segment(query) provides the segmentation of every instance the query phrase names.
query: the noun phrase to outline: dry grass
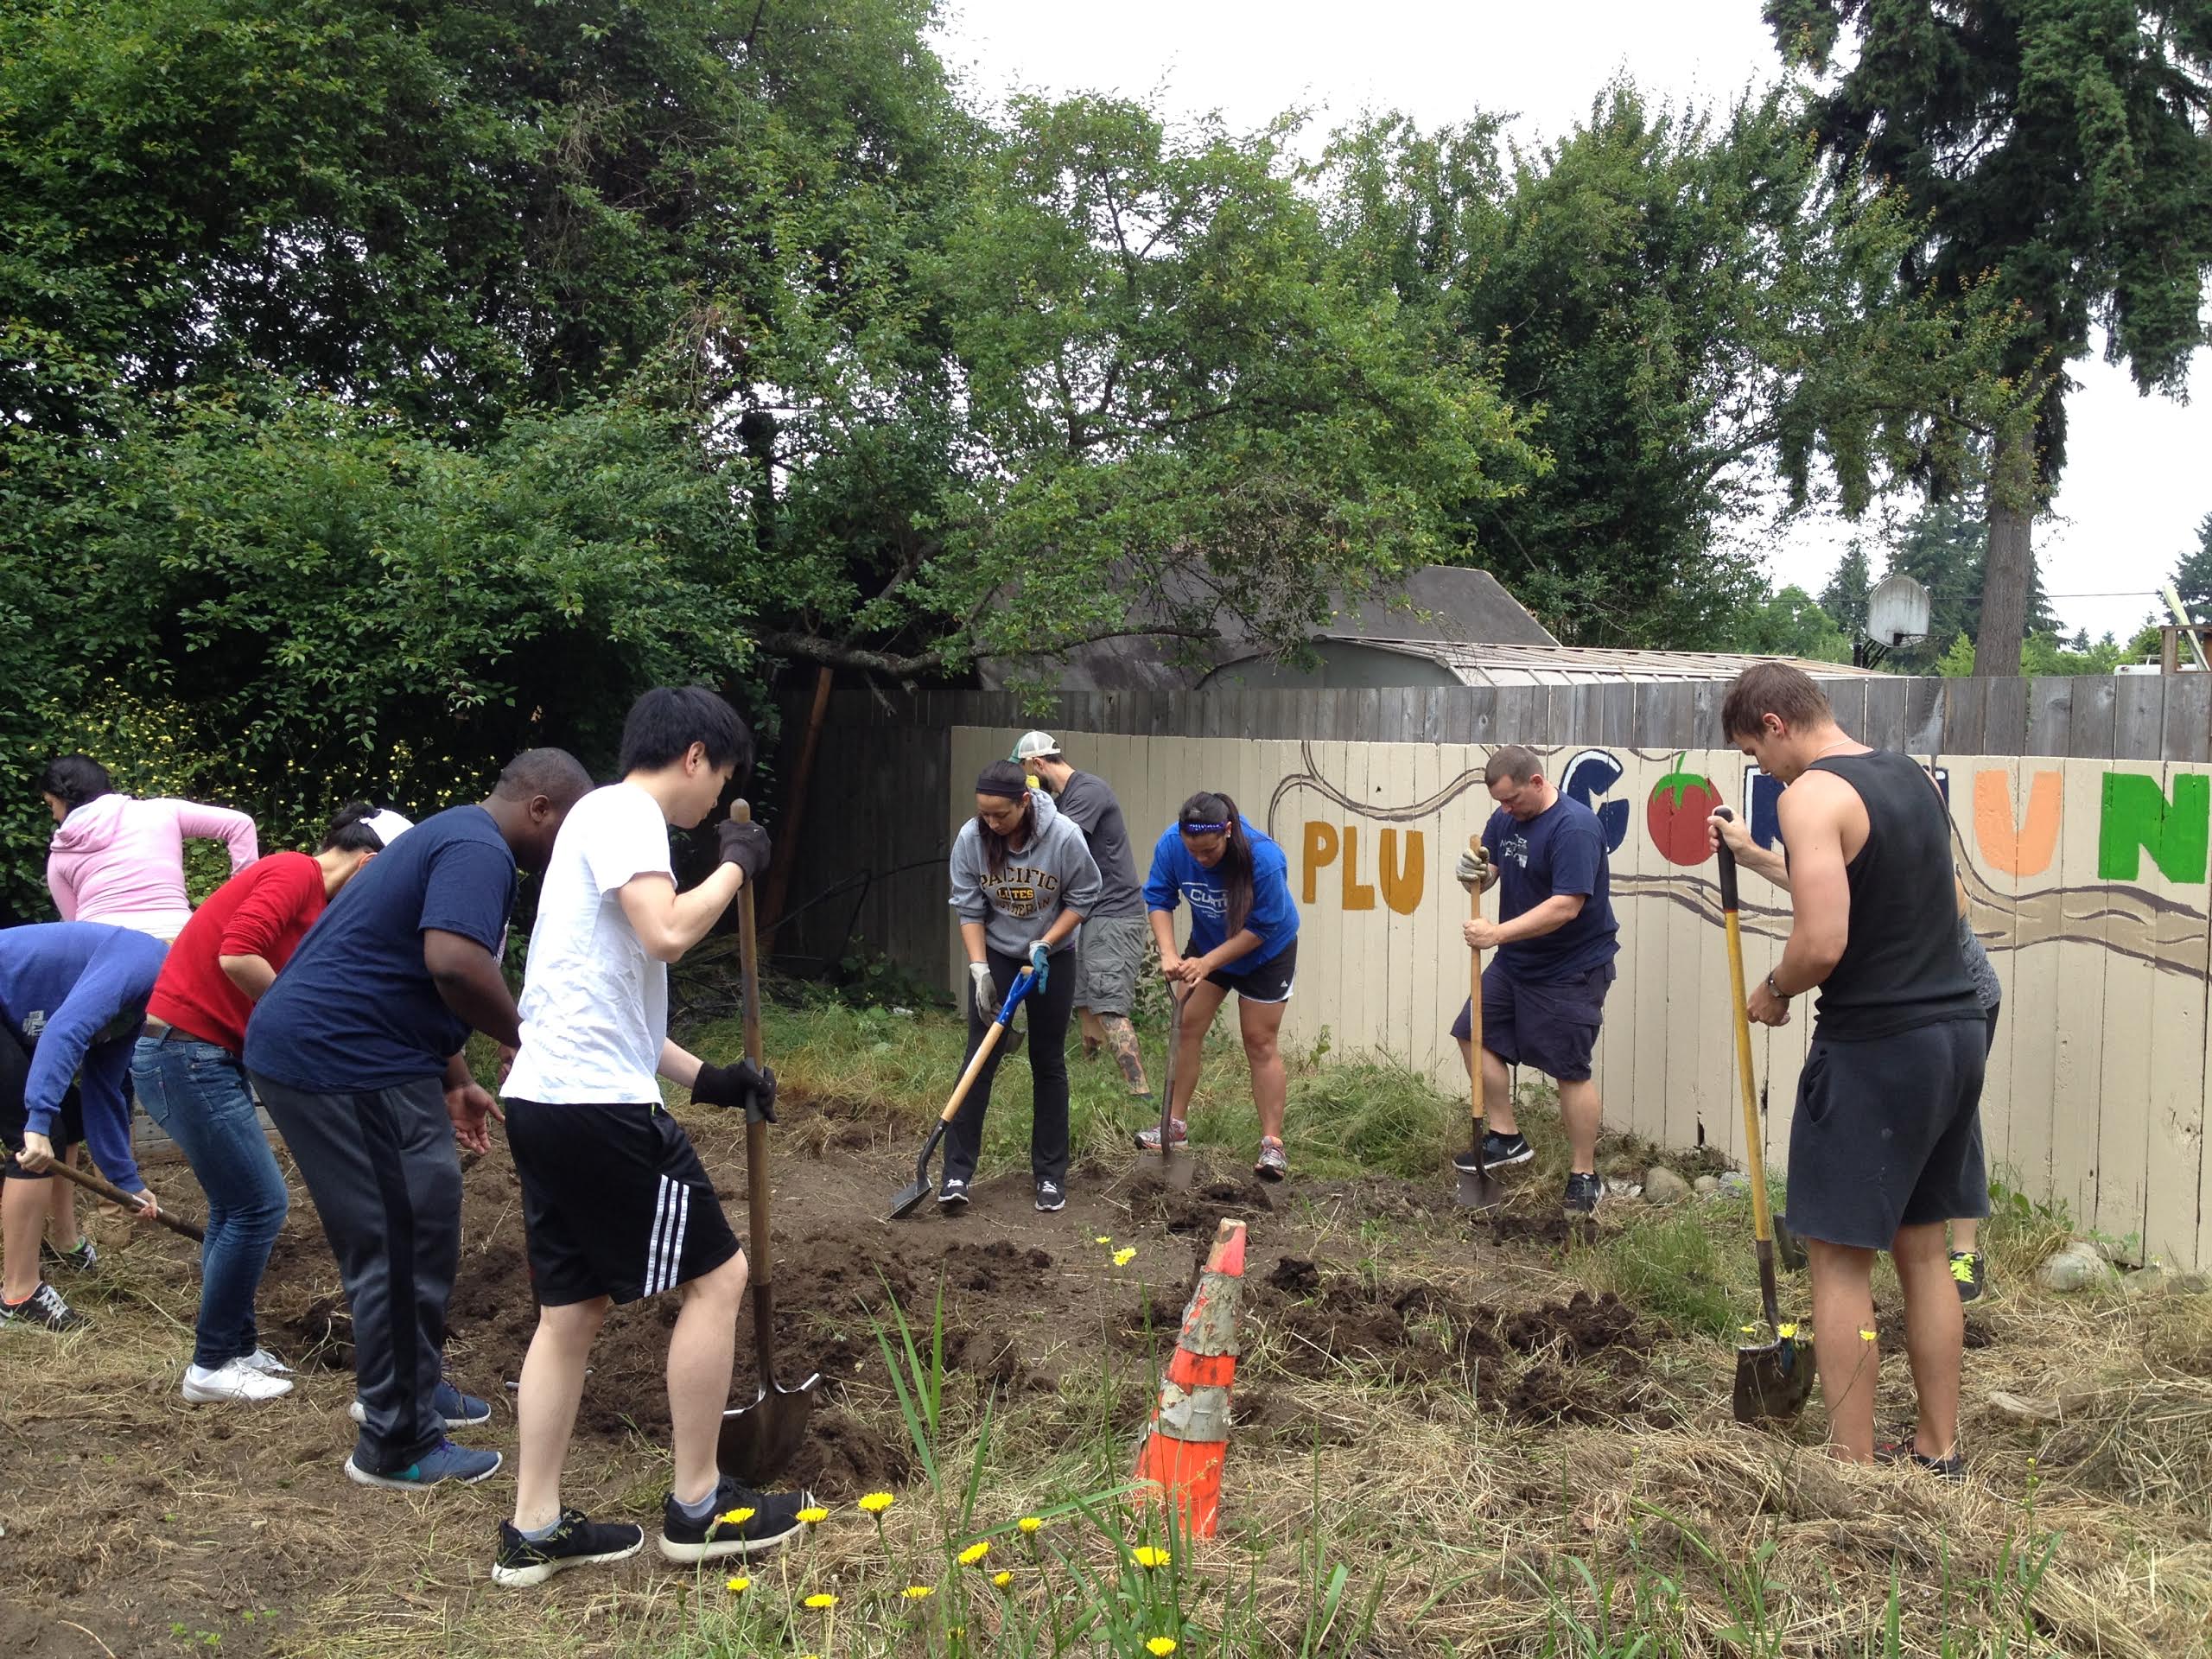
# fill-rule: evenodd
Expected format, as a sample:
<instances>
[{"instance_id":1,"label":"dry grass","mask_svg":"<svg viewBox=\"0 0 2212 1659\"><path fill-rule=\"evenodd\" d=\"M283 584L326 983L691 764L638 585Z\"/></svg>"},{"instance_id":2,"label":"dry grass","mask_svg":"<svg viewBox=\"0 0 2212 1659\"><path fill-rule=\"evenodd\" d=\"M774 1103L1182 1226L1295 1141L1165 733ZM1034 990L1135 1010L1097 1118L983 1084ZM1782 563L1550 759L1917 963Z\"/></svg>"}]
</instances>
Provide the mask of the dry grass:
<instances>
[{"instance_id":1,"label":"dry grass","mask_svg":"<svg viewBox=\"0 0 2212 1659\"><path fill-rule=\"evenodd\" d=\"M2048 1222L1992 1226L1999 1294L1973 1310L1991 1340L1967 1355L1967 1483L1835 1465L1820 1452L1817 1404L1789 1436L1749 1433L1728 1421L1726 1341L1677 1328L1648 1357L1636 1386L1672 1409L1677 1426L1516 1424L1447 1379L1396 1385L1356 1363L1312 1378L1288 1369L1295 1332L1254 1321L1239 1388L1272 1396L1267 1427L1240 1434L1229 1461L1223 1535L1176 1569L1183 1654L1713 1656L2094 1655L2151 1659L2212 1652L2212 1300L2179 1293L2057 1299L2033 1291L2028 1275ZM310 1374L296 1402L249 1419L189 1412L175 1399L195 1285L186 1245L152 1235L115 1252L86 1301L100 1325L84 1338L0 1341L0 1569L23 1604L0 1607L0 1651L44 1656L126 1652L344 1656L721 1656L774 1651L711 1575L645 1566L516 1595L493 1590L484 1569L509 1484L416 1497L362 1493L330 1476L351 1379ZM1128 1572L1110 1538L1067 1506L1122 1482L1149 1386L1146 1358L1099 1331L1066 1332L1058 1391L992 1404L952 1377L938 1451L956 1489L982 1448L972 1523L918 1484L904 1491L884 1535L849 1508L759 1578L766 1596L827 1587L842 1597L835 1627L799 1626L809 1651L848 1655L932 1652L897 1591L909 1580L957 1586L945 1548L991 1532L1001 1560L1021 1559L1014 1516L1062 1510L1047 1535L1096 1582L1024 1564L1004 1603L976 1592L965 1651L1017 1653L1021 1621L1077 1614ZM1319 1207L1324 1264L1394 1285L1427 1283L1463 1301L1525 1307L1604 1276L1605 1258L1495 1249L1420 1218L1382 1222ZM649 1515L666 1479L659 1449L639 1441L572 1474L570 1501L608 1513ZM1732 1205L1630 1221L1630 1229L1709 1227L1714 1271L1742 1286L1749 1263ZM879 1364L850 1384L849 1408L889 1424L899 1413ZM857 1069L912 1077L902 1109L926 1096L925 1067L894 1046ZM1993 1390L2056 1405L2059 1421L2024 1424L1987 1404ZM1885 1368L1881 1421L1907 1421L1910 1390L1897 1357ZM1330 1568L1348 1574L1333 1624L1316 1639ZM1183 1287L1152 1287L1165 1324Z\"/></svg>"}]
</instances>

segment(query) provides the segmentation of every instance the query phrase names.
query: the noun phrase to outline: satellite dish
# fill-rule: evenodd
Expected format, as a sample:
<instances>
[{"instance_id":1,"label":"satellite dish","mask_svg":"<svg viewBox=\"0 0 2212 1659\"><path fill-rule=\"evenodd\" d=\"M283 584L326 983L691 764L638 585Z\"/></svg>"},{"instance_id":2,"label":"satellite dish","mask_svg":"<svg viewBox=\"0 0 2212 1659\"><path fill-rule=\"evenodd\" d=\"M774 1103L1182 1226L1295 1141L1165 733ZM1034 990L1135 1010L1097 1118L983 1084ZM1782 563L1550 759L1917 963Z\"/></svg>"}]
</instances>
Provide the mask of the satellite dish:
<instances>
[{"instance_id":1,"label":"satellite dish","mask_svg":"<svg viewBox=\"0 0 2212 1659\"><path fill-rule=\"evenodd\" d=\"M1889 575L1870 591L1866 629L1873 642L1892 647L1926 639L1930 624L1932 604L1929 588L1908 575L1900 573Z\"/></svg>"}]
</instances>

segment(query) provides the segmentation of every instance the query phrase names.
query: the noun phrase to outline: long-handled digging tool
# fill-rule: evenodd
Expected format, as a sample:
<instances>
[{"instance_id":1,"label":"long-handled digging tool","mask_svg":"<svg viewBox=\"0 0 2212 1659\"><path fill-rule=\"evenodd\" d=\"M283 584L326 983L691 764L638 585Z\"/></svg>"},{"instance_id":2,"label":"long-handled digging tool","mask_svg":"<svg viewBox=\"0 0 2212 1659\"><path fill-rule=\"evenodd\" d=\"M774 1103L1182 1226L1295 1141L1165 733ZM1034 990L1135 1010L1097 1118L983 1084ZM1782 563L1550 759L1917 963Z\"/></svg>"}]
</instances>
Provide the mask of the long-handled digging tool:
<instances>
[{"instance_id":1,"label":"long-handled digging tool","mask_svg":"<svg viewBox=\"0 0 2212 1659\"><path fill-rule=\"evenodd\" d=\"M725 1411L718 1438L718 1465L750 1485L760 1486L775 1478L793 1459L804 1439L820 1376L812 1374L793 1389L779 1382L775 1370L766 1122L756 1104L747 1106L747 1137L749 1272L760 1389L752 1404ZM758 966L757 918L753 887L748 880L740 891L740 935L745 1056L758 1069L763 1063ZM750 820L749 805L741 799L732 809L740 822Z\"/></svg>"},{"instance_id":2,"label":"long-handled digging tool","mask_svg":"<svg viewBox=\"0 0 2212 1659\"><path fill-rule=\"evenodd\" d=\"M1751 1190L1756 1246L1766 1341L1738 1344L1733 1395L1733 1414L1738 1422L1789 1421L1796 1418L1810 1392L1815 1373L1812 1354L1783 1332L1778 1312L1775 1244L1764 1173L1758 1095L1752 1075L1752 1056L1739 924L1737 867L1725 840L1719 845L1718 871L1730 969L1738 1076L1745 1119L1745 1158Z\"/></svg>"},{"instance_id":3,"label":"long-handled digging tool","mask_svg":"<svg viewBox=\"0 0 2212 1659\"><path fill-rule=\"evenodd\" d=\"M888 1218L899 1219L914 1212L930 1195L932 1187L927 1167L972 1085L1001 1039L1023 999L1028 995L1034 981L1034 971L1026 968L1019 972L991 1026L988 1027L922 1147L917 1160L914 1181L894 1195Z\"/></svg>"},{"instance_id":4,"label":"long-handled digging tool","mask_svg":"<svg viewBox=\"0 0 2212 1659\"><path fill-rule=\"evenodd\" d=\"M1453 1159L1457 1177L1456 1205L1484 1211L1501 1207L1506 1199L1504 1187L1488 1174L1483 1158L1486 1117L1483 1058L1483 1018L1482 953L1478 947L1471 951L1469 1049L1471 1080L1471 1139L1470 1151ZM1478 922L1482 916L1482 888L1479 882L1471 891L1471 918ZM1480 861L1482 850L1480 838L1471 836L1470 845Z\"/></svg>"},{"instance_id":5,"label":"long-handled digging tool","mask_svg":"<svg viewBox=\"0 0 2212 1659\"><path fill-rule=\"evenodd\" d=\"M1180 1041L1185 992L1179 995L1172 982L1168 988L1171 1013L1164 1077L1165 1091L1159 1128L1159 1179L1169 1190L1186 1189L1192 1182L1196 1163L1186 1147L1179 1155L1173 1143L1176 1066Z\"/></svg>"},{"instance_id":6,"label":"long-handled digging tool","mask_svg":"<svg viewBox=\"0 0 2212 1659\"><path fill-rule=\"evenodd\" d=\"M64 1158L57 1154L48 1166L48 1170L80 1187L135 1214L142 1208L137 1199L98 1175L67 1165ZM196 1243L205 1243L204 1230L191 1221L162 1211L149 1217L157 1224Z\"/></svg>"}]
</instances>

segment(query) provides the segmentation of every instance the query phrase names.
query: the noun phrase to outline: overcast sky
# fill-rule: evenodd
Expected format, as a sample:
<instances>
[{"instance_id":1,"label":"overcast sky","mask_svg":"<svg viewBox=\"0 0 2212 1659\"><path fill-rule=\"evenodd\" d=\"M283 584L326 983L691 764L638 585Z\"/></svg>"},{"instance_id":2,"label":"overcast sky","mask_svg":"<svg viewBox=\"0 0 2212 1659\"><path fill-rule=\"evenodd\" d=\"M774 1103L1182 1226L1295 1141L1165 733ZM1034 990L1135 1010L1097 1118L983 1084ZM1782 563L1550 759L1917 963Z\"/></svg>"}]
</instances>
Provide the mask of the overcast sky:
<instances>
[{"instance_id":1,"label":"overcast sky","mask_svg":"<svg viewBox=\"0 0 2212 1659\"><path fill-rule=\"evenodd\" d=\"M938 48L978 101L991 101L1018 87L1058 94L1086 91L1158 95L1171 114L1218 112L1236 129L1257 127L1293 106L1312 111L1317 135L1370 107L1400 109L1429 127L1464 118L1476 109L1515 112L1522 138L1558 134L1583 115L1609 78L1625 71L1648 92L1677 101L1719 101L1778 78L1779 63L1753 0L1573 0L1540 8L1484 0L1380 0L1326 4L1312 0L1122 0L1109 4L1050 5L1033 0L948 0ZM2126 372L2094 358L2072 366L2081 388L2069 397L2070 451L2051 518L2038 523L2035 537L2044 582L2067 627L2130 633L2156 601L2151 597L2212 506L2212 353L2199 352L2192 377L2194 403L2139 398ZM1758 536L1776 578L1818 590L1852 531L1832 518Z\"/></svg>"}]
</instances>

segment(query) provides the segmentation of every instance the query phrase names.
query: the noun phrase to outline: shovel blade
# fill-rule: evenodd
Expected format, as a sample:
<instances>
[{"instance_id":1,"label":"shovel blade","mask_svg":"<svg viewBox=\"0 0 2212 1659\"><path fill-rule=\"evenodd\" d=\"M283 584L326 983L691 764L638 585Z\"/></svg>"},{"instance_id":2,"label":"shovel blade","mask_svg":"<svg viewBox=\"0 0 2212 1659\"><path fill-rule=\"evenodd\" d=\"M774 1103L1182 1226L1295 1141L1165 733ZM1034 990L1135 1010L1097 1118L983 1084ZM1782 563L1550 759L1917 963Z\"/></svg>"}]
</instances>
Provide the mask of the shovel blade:
<instances>
[{"instance_id":1,"label":"shovel blade","mask_svg":"<svg viewBox=\"0 0 2212 1659\"><path fill-rule=\"evenodd\" d=\"M1771 1218L1777 1260L1785 1270L1804 1272L1808 1265L1808 1255L1803 1242L1794 1234L1788 1226L1786 1217L1777 1214Z\"/></svg>"},{"instance_id":2,"label":"shovel blade","mask_svg":"<svg viewBox=\"0 0 2212 1659\"><path fill-rule=\"evenodd\" d=\"M1488 1175L1486 1169L1458 1167L1455 1164L1457 1178L1454 1201L1458 1207L1478 1211L1501 1208L1506 1201L1506 1191L1503 1185Z\"/></svg>"},{"instance_id":3,"label":"shovel blade","mask_svg":"<svg viewBox=\"0 0 2212 1659\"><path fill-rule=\"evenodd\" d=\"M817 1376L794 1389L778 1388L762 1391L751 1405L725 1411L718 1437L718 1459L720 1469L759 1489L775 1480L793 1462L806 1438L815 1393L819 1381Z\"/></svg>"},{"instance_id":4,"label":"shovel blade","mask_svg":"<svg viewBox=\"0 0 2212 1659\"><path fill-rule=\"evenodd\" d=\"M888 1218L895 1220L909 1216L931 1195L932 1186L928 1170L929 1162L944 1136L944 1124L941 1122L933 1128L917 1160L914 1181L897 1192L893 1198Z\"/></svg>"},{"instance_id":5,"label":"shovel blade","mask_svg":"<svg viewBox=\"0 0 2212 1659\"><path fill-rule=\"evenodd\" d=\"M1790 1339L1783 1338L1773 1344L1738 1346L1733 1397L1733 1415L1739 1423L1789 1422L1796 1419L1810 1393L1815 1373L1811 1354Z\"/></svg>"},{"instance_id":6,"label":"shovel blade","mask_svg":"<svg viewBox=\"0 0 2212 1659\"><path fill-rule=\"evenodd\" d=\"M1196 1173L1196 1161L1190 1154L1164 1150L1157 1154L1147 1155L1146 1161L1153 1166L1162 1185L1169 1191L1187 1191L1193 1184Z\"/></svg>"}]
</instances>

